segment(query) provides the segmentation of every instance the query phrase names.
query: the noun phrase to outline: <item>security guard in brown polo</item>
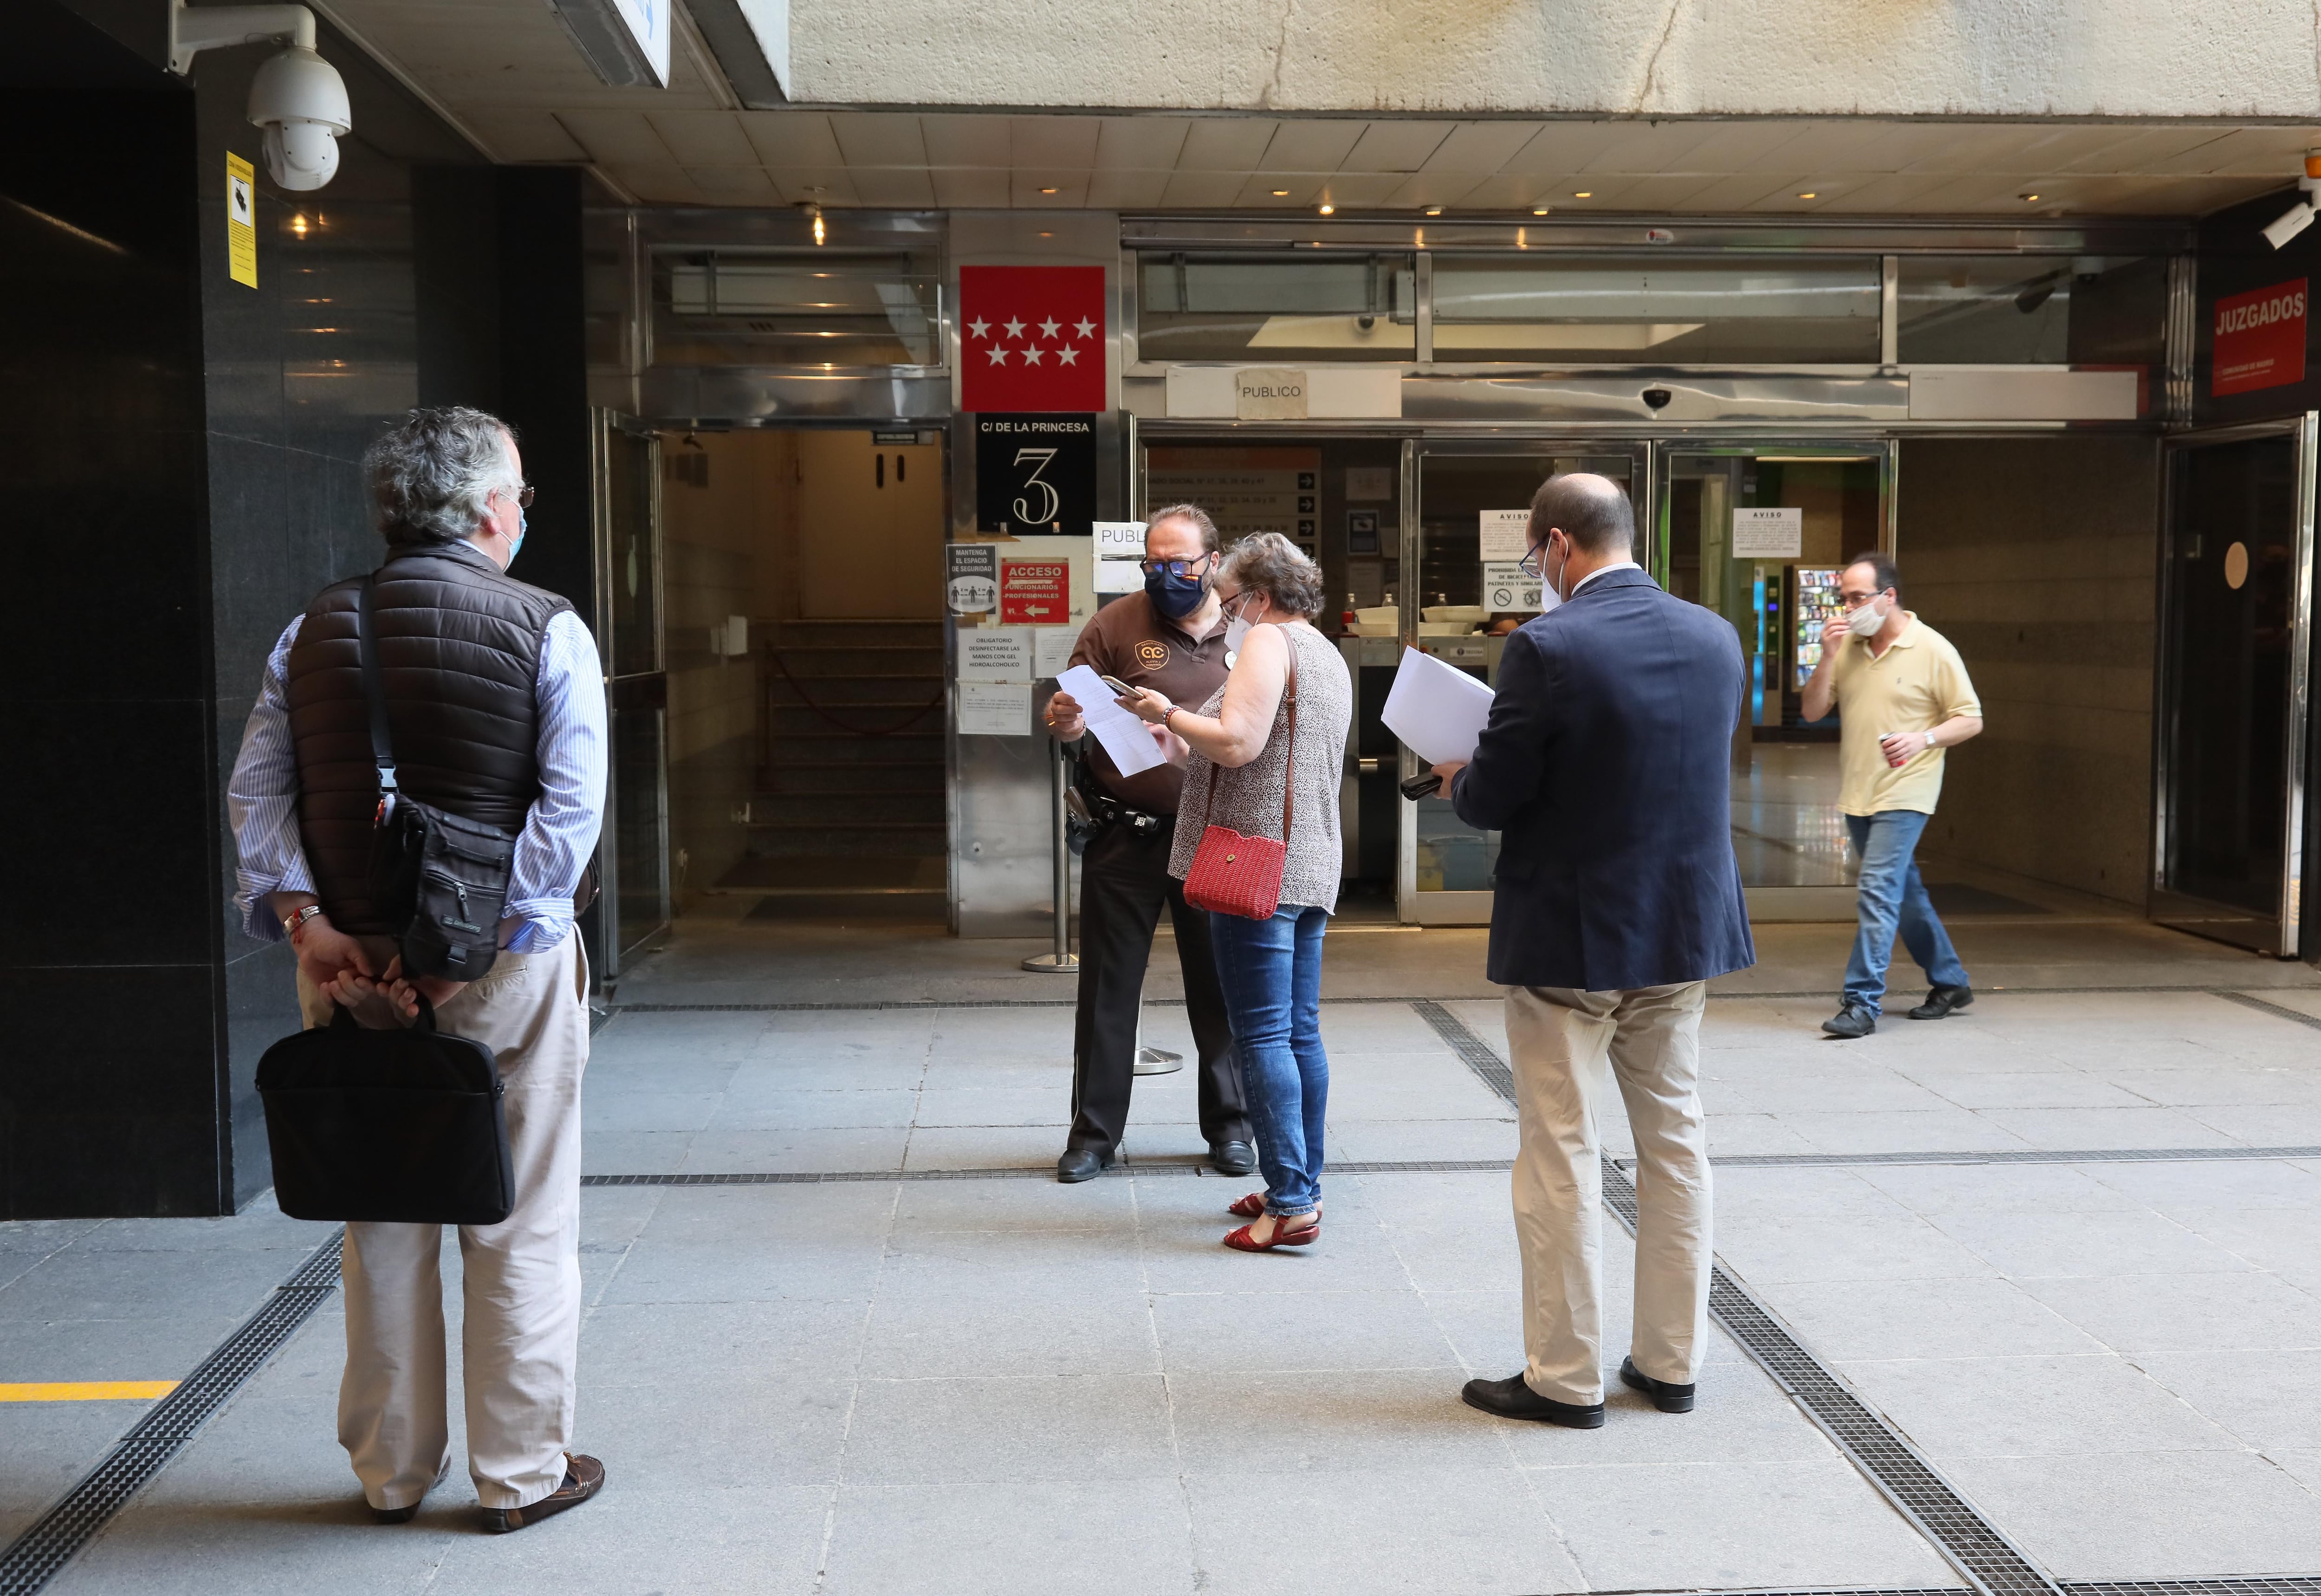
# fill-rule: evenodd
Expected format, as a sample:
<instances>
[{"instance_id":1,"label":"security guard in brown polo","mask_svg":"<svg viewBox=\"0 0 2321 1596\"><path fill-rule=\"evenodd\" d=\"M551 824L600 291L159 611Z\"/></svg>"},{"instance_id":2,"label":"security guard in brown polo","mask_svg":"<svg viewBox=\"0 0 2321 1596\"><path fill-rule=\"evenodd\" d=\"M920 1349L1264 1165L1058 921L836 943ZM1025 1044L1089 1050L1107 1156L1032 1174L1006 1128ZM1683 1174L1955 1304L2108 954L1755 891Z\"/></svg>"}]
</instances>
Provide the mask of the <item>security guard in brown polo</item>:
<instances>
[{"instance_id":1,"label":"security guard in brown polo","mask_svg":"<svg viewBox=\"0 0 2321 1596\"><path fill-rule=\"evenodd\" d=\"M1212 1161L1222 1172L1244 1175L1256 1166L1245 1096L1212 953L1206 914L1190 907L1167 870L1183 779L1182 767L1166 763L1124 777L1093 740L1088 759L1100 790L1090 806L1099 827L1083 854L1073 1122L1057 1172L1065 1183L1088 1180L1112 1163L1125 1125L1133 1082L1143 981L1160 909L1165 902L1171 917L1198 1059L1198 1112ZM1153 514L1145 533L1144 589L1101 606L1082 632L1070 660L1133 686L1152 688L1178 704L1203 704L1226 679L1224 625L1209 575L1219 539L1211 517L1197 506L1181 504ZM1046 724L1060 740L1078 740L1085 731L1080 704L1060 691L1046 707Z\"/></svg>"}]
</instances>

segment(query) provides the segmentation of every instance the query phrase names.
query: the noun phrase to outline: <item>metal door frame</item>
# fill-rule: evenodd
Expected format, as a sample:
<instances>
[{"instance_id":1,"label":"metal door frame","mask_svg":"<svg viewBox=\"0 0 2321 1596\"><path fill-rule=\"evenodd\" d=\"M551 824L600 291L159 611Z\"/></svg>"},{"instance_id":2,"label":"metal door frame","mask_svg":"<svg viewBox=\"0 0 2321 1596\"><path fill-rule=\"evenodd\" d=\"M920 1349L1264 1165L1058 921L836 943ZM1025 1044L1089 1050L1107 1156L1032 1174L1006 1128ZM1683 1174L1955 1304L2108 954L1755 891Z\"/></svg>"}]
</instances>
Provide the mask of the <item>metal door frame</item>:
<instances>
[{"instance_id":1,"label":"metal door frame","mask_svg":"<svg viewBox=\"0 0 2321 1596\"><path fill-rule=\"evenodd\" d=\"M618 844L621 795L614 724L619 716L641 711L618 707L624 684L648 684L656 677L666 682L665 545L662 534L660 436L654 428L636 418L601 407L593 412L590 433L592 497L591 527L596 588L596 623L607 707L607 786L597 853L600 878L602 983L615 980L640 950L668 931L671 917L666 701L644 711L660 722L661 756L657 775L660 841L657 892L660 910L652 929L624 944L621 933L622 878ZM653 670L616 678L612 597L614 590L611 479L612 438L615 432L647 442L648 526L652 543Z\"/></svg>"},{"instance_id":2,"label":"metal door frame","mask_svg":"<svg viewBox=\"0 0 2321 1596\"><path fill-rule=\"evenodd\" d=\"M1469 433L1431 431L1404 438L1401 465L1398 625L1404 647L1417 647L1421 605L1415 579L1422 565L1421 470L1425 458L1475 458L1563 451L1577 455L1628 455L1634 463L1639 526L1652 527L1660 518L1656 440L1645 436L1576 434L1529 428ZM1492 894L1490 889L1420 892L1416 887L1416 801L1403 798L1398 800L1396 895L1399 923L1418 926L1482 926L1490 922ZM1419 773L1418 757L1404 745L1398 749L1398 780Z\"/></svg>"},{"instance_id":3,"label":"metal door frame","mask_svg":"<svg viewBox=\"0 0 2321 1596\"><path fill-rule=\"evenodd\" d=\"M2159 635L2155 666L2152 873L2148 913L2153 920L2237 944L2289 959L2300 953L2311 667L2316 453L2321 453L2321 412L2308 411L2299 415L2257 423L2192 430L2163 437L2160 491ZM2175 497L2177 461L2191 449L2283 436L2297 440L2296 515L2284 753L2281 866L2271 935L2233 935L2235 928L2265 925L2261 915L2173 890L2167 886L2171 788L2177 704L2175 630L2177 599Z\"/></svg>"}]
</instances>

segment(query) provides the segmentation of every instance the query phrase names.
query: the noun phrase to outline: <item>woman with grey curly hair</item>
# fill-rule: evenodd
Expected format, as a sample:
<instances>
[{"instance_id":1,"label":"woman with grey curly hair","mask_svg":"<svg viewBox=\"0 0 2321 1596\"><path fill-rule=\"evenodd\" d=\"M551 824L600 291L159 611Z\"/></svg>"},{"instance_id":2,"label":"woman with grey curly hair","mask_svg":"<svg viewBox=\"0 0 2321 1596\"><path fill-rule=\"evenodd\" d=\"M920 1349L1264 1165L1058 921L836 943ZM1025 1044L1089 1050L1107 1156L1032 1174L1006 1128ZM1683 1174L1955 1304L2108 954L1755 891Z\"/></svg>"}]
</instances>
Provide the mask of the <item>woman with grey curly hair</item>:
<instances>
[{"instance_id":1,"label":"woman with grey curly hair","mask_svg":"<svg viewBox=\"0 0 2321 1596\"><path fill-rule=\"evenodd\" d=\"M1180 816L1169 871L1180 880L1188 875L1205 828L1214 824L1252 837L1284 834L1285 858L1279 907L1268 920L1210 911L1213 946L1247 1090L1267 1190L1240 1198L1228 1211L1254 1221L1226 1235L1225 1245L1251 1252L1311 1244L1318 1236L1328 1066L1317 1024L1323 938L1339 891L1342 861L1337 789L1353 705L1350 676L1338 650L1310 624L1325 602L1321 570L1285 536L1269 532L1246 538L1228 551L1214 581L1228 625L1228 681L1195 714L1145 689L1120 703L1170 734L1172 753L1187 769Z\"/></svg>"}]
</instances>

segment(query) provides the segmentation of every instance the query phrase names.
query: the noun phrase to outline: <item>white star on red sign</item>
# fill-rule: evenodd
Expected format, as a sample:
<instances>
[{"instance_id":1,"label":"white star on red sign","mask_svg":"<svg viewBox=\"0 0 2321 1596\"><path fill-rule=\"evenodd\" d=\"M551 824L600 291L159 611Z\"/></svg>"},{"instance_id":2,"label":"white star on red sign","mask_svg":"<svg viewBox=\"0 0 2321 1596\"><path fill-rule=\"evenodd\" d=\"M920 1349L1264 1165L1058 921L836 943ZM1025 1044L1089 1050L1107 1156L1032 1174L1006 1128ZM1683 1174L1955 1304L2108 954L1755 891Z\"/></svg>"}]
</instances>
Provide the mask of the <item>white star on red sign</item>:
<instances>
[{"instance_id":1,"label":"white star on red sign","mask_svg":"<svg viewBox=\"0 0 2321 1596\"><path fill-rule=\"evenodd\" d=\"M1023 352L1023 358L1027 364L1035 366L1041 364L1043 351L1036 346L1029 346Z\"/></svg>"},{"instance_id":2,"label":"white star on red sign","mask_svg":"<svg viewBox=\"0 0 2321 1596\"><path fill-rule=\"evenodd\" d=\"M979 318L969 324L969 330L972 336L980 339L988 336L989 324Z\"/></svg>"},{"instance_id":3,"label":"white star on red sign","mask_svg":"<svg viewBox=\"0 0 2321 1596\"><path fill-rule=\"evenodd\" d=\"M1060 363L1068 366L1076 365L1078 351L1069 346L1064 346L1058 351Z\"/></svg>"},{"instance_id":4,"label":"white star on red sign","mask_svg":"<svg viewBox=\"0 0 2321 1596\"><path fill-rule=\"evenodd\" d=\"M1004 346L994 345L988 352L990 360L994 365L1004 364L1007 355L1007 351Z\"/></svg>"},{"instance_id":5,"label":"white star on red sign","mask_svg":"<svg viewBox=\"0 0 2321 1596\"><path fill-rule=\"evenodd\" d=\"M1060 324L1051 316L1039 325L1042 336L1053 339L1060 331Z\"/></svg>"},{"instance_id":6,"label":"white star on red sign","mask_svg":"<svg viewBox=\"0 0 2321 1596\"><path fill-rule=\"evenodd\" d=\"M1019 320L1011 318L1004 326L1009 339L1013 339L1020 336L1024 329L1024 324Z\"/></svg>"},{"instance_id":7,"label":"white star on red sign","mask_svg":"<svg viewBox=\"0 0 2321 1596\"><path fill-rule=\"evenodd\" d=\"M1084 319L1076 324L1075 329L1078 335L1083 338L1091 337L1096 329L1096 324L1091 321Z\"/></svg>"}]
</instances>

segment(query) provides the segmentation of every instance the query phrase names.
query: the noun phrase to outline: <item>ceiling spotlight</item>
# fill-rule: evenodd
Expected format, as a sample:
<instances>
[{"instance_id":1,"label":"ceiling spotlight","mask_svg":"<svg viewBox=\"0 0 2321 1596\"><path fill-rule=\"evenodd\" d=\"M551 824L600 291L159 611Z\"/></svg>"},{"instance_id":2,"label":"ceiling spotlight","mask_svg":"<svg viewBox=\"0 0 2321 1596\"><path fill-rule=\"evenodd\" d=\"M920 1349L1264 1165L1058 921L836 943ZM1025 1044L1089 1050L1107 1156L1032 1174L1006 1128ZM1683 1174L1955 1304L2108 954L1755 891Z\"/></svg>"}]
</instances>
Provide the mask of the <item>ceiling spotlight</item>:
<instances>
[{"instance_id":1,"label":"ceiling spotlight","mask_svg":"<svg viewBox=\"0 0 2321 1596\"><path fill-rule=\"evenodd\" d=\"M824 217L818 207L812 212L812 232L815 243L818 246L824 245L826 239L826 230Z\"/></svg>"},{"instance_id":2,"label":"ceiling spotlight","mask_svg":"<svg viewBox=\"0 0 2321 1596\"><path fill-rule=\"evenodd\" d=\"M1334 214L1335 208L1334 205L1326 201L1318 205L1318 213L1323 215L1330 215Z\"/></svg>"},{"instance_id":3,"label":"ceiling spotlight","mask_svg":"<svg viewBox=\"0 0 2321 1596\"><path fill-rule=\"evenodd\" d=\"M1805 191L1798 194L1797 197L1802 200L1812 200L1817 198L1817 193L1814 191Z\"/></svg>"},{"instance_id":4,"label":"ceiling spotlight","mask_svg":"<svg viewBox=\"0 0 2321 1596\"><path fill-rule=\"evenodd\" d=\"M1424 214L1431 216L1438 216L1443 214L1444 207L1439 205L1424 207Z\"/></svg>"},{"instance_id":5,"label":"ceiling spotlight","mask_svg":"<svg viewBox=\"0 0 2321 1596\"><path fill-rule=\"evenodd\" d=\"M1534 207L1531 214L1536 216L1544 216L1550 214L1551 207L1543 205Z\"/></svg>"},{"instance_id":6,"label":"ceiling spotlight","mask_svg":"<svg viewBox=\"0 0 2321 1596\"><path fill-rule=\"evenodd\" d=\"M1052 196L1059 192L1058 188L1051 187L1040 188L1040 194Z\"/></svg>"},{"instance_id":7,"label":"ceiling spotlight","mask_svg":"<svg viewBox=\"0 0 2321 1596\"><path fill-rule=\"evenodd\" d=\"M2321 202L2321 149L2307 150L2304 161L2305 174L2299 180L2300 198L2288 210L2261 231L2272 248L2280 249L2311 225L2315 218L2316 202Z\"/></svg>"},{"instance_id":8,"label":"ceiling spotlight","mask_svg":"<svg viewBox=\"0 0 2321 1596\"><path fill-rule=\"evenodd\" d=\"M1593 196L1592 191L1576 191L1572 196L1576 199L1588 199Z\"/></svg>"},{"instance_id":9,"label":"ceiling spotlight","mask_svg":"<svg viewBox=\"0 0 2321 1596\"><path fill-rule=\"evenodd\" d=\"M2041 196L2037 192L2026 192L2018 196L2021 201L2027 203L2034 203L2040 200Z\"/></svg>"},{"instance_id":10,"label":"ceiling spotlight","mask_svg":"<svg viewBox=\"0 0 2321 1596\"><path fill-rule=\"evenodd\" d=\"M1288 190L1270 190L1270 195L1274 197L1287 197L1289 192Z\"/></svg>"}]
</instances>

